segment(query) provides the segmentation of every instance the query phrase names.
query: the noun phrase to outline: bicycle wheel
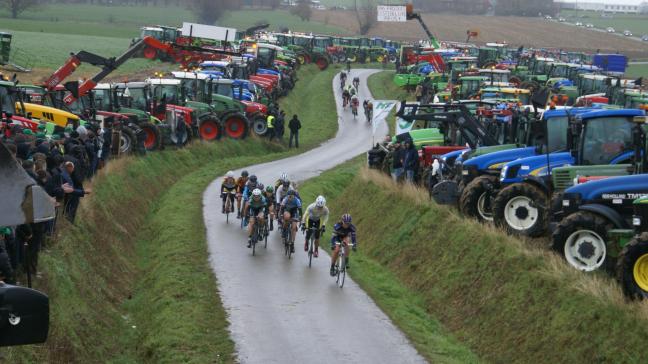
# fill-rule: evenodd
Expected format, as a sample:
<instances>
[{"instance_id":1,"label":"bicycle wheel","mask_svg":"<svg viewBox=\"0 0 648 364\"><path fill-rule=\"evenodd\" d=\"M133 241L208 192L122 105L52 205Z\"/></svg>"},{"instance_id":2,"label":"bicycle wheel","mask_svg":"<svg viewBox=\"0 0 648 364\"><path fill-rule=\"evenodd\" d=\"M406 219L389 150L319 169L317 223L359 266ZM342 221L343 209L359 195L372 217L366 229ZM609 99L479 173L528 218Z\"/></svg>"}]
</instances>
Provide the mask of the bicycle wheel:
<instances>
[{"instance_id":1,"label":"bicycle wheel","mask_svg":"<svg viewBox=\"0 0 648 364\"><path fill-rule=\"evenodd\" d=\"M314 238L312 233L311 236L309 240L309 244L308 257L309 261L308 265L310 269L312 262L314 247Z\"/></svg>"},{"instance_id":2,"label":"bicycle wheel","mask_svg":"<svg viewBox=\"0 0 648 364\"><path fill-rule=\"evenodd\" d=\"M345 280L346 272L346 259L345 254L341 253L338 257L338 278L337 282L339 287L342 288L344 284Z\"/></svg>"},{"instance_id":3,"label":"bicycle wheel","mask_svg":"<svg viewBox=\"0 0 648 364\"><path fill-rule=\"evenodd\" d=\"M264 226L264 240L265 240L264 244L264 248L267 249L267 245L269 233L268 228L267 221L266 224Z\"/></svg>"},{"instance_id":4,"label":"bicycle wheel","mask_svg":"<svg viewBox=\"0 0 648 364\"><path fill-rule=\"evenodd\" d=\"M254 257L255 253L255 250L258 239L258 232L259 228L258 227L258 222L255 226L254 231L252 237L252 242L251 240L252 246L252 254Z\"/></svg>"}]
</instances>

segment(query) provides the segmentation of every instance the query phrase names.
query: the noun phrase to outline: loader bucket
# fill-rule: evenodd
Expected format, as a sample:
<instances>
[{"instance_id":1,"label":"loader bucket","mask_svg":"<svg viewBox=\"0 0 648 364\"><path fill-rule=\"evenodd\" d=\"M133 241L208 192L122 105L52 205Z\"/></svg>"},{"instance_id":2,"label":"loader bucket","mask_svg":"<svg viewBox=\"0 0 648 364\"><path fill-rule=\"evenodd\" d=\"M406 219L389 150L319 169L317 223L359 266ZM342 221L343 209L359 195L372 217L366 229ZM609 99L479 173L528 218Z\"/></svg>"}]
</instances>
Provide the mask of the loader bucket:
<instances>
[{"instance_id":1,"label":"loader bucket","mask_svg":"<svg viewBox=\"0 0 648 364\"><path fill-rule=\"evenodd\" d=\"M0 191L3 191L0 199L2 206L0 210L0 226L13 226L28 223L47 221L55 217L54 201L24 170L17 161L10 153L4 144L0 143Z\"/></svg>"}]
</instances>

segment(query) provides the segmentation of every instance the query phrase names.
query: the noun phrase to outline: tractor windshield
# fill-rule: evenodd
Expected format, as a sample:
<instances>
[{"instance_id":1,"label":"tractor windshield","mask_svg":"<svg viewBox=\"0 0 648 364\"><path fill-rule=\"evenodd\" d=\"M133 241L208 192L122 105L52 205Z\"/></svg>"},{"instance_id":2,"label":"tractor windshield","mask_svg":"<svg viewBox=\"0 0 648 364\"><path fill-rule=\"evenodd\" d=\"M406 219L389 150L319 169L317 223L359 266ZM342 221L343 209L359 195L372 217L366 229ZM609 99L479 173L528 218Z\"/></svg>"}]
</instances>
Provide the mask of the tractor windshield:
<instances>
[{"instance_id":1,"label":"tractor windshield","mask_svg":"<svg viewBox=\"0 0 648 364\"><path fill-rule=\"evenodd\" d=\"M230 84L221 84L215 83L217 84L212 84L212 90L213 94L216 94L226 96L232 98L234 97L232 85Z\"/></svg>"},{"instance_id":2,"label":"tractor windshield","mask_svg":"<svg viewBox=\"0 0 648 364\"><path fill-rule=\"evenodd\" d=\"M146 89L142 87L137 88L135 87L127 87L120 95L120 103L125 106L141 110L146 110L147 104Z\"/></svg>"},{"instance_id":3,"label":"tractor windshield","mask_svg":"<svg viewBox=\"0 0 648 364\"><path fill-rule=\"evenodd\" d=\"M111 110L111 103L110 96L111 98L111 93L109 89L94 89L94 105L95 109L100 110Z\"/></svg>"},{"instance_id":4,"label":"tractor windshield","mask_svg":"<svg viewBox=\"0 0 648 364\"><path fill-rule=\"evenodd\" d=\"M548 149L550 153L567 149L567 138L568 116L552 117L546 121L547 125L547 129L548 135L547 139Z\"/></svg>"},{"instance_id":5,"label":"tractor windshield","mask_svg":"<svg viewBox=\"0 0 648 364\"><path fill-rule=\"evenodd\" d=\"M205 93L204 92L204 87L203 80L193 79L182 79L182 85L184 93L188 100L195 101L203 101Z\"/></svg>"},{"instance_id":6,"label":"tractor windshield","mask_svg":"<svg viewBox=\"0 0 648 364\"><path fill-rule=\"evenodd\" d=\"M560 64L562 65L554 65L551 71L551 77L569 78L570 74L570 68L568 65L564 65Z\"/></svg>"},{"instance_id":7,"label":"tractor windshield","mask_svg":"<svg viewBox=\"0 0 648 364\"><path fill-rule=\"evenodd\" d=\"M176 85L155 85L153 89L153 95L154 99L161 102L164 99L165 102L169 104L176 105L178 104L178 90Z\"/></svg>"},{"instance_id":8,"label":"tractor windshield","mask_svg":"<svg viewBox=\"0 0 648 364\"><path fill-rule=\"evenodd\" d=\"M618 158L625 154L634 150L633 145L632 120L626 117L600 117L602 118L588 119L586 122L581 141L581 154L582 164L587 165L602 165L619 162Z\"/></svg>"}]
</instances>

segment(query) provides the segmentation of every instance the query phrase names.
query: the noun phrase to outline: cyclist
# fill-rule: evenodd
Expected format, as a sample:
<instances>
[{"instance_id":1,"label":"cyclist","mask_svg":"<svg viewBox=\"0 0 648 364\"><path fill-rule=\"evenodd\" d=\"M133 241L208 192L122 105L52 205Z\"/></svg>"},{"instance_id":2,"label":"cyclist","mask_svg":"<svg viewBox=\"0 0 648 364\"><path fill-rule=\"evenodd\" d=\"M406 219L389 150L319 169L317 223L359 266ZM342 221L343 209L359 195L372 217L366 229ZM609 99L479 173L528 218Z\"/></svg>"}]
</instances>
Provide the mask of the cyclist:
<instances>
[{"instance_id":1,"label":"cyclist","mask_svg":"<svg viewBox=\"0 0 648 364\"><path fill-rule=\"evenodd\" d=\"M289 177L288 179L287 175L282 175L283 180L281 182L275 191L275 204L280 205L283 200L286 196L288 191L293 190L294 190L294 188L290 182Z\"/></svg>"},{"instance_id":2,"label":"cyclist","mask_svg":"<svg viewBox=\"0 0 648 364\"><path fill-rule=\"evenodd\" d=\"M304 250L308 252L308 242L312 232L311 228L317 228L314 231L315 247L313 253L314 257L318 257L319 238L321 233L325 232L325 226L328 220L329 212L328 208L326 206L326 199L321 195L316 198L315 202L311 203L307 208L302 218L302 229L307 231L305 241Z\"/></svg>"},{"instance_id":3,"label":"cyclist","mask_svg":"<svg viewBox=\"0 0 648 364\"><path fill-rule=\"evenodd\" d=\"M340 74L340 88L343 89L344 89L347 78L347 75L343 70Z\"/></svg>"},{"instance_id":4,"label":"cyclist","mask_svg":"<svg viewBox=\"0 0 648 364\"><path fill-rule=\"evenodd\" d=\"M348 88L346 87L345 87L342 93L343 103L343 108L345 108L349 103L351 96L351 94Z\"/></svg>"},{"instance_id":5,"label":"cyclist","mask_svg":"<svg viewBox=\"0 0 648 364\"><path fill-rule=\"evenodd\" d=\"M242 194L246 184L248 180L248 172L247 170L243 170L240 177L236 180L237 190L237 196L236 194L237 200L237 218L241 218L241 206Z\"/></svg>"},{"instance_id":6,"label":"cyclist","mask_svg":"<svg viewBox=\"0 0 648 364\"><path fill-rule=\"evenodd\" d=\"M268 204L268 211L270 216L269 220L270 224L269 229L271 231L273 231L273 226L275 214L275 193L274 195L275 188L271 185L267 185L263 191L263 196L266 200Z\"/></svg>"},{"instance_id":7,"label":"cyclist","mask_svg":"<svg viewBox=\"0 0 648 364\"><path fill-rule=\"evenodd\" d=\"M351 107L354 118L354 120L356 115L357 117L359 104L359 99L356 94L351 97Z\"/></svg>"},{"instance_id":8,"label":"cyclist","mask_svg":"<svg viewBox=\"0 0 648 364\"><path fill-rule=\"evenodd\" d=\"M234 172L228 171L221 185L221 189L222 209L222 213L225 213L226 202L229 197L231 205L230 210L234 205L234 197L237 191L237 186L236 181L234 177Z\"/></svg>"},{"instance_id":9,"label":"cyclist","mask_svg":"<svg viewBox=\"0 0 648 364\"><path fill-rule=\"evenodd\" d=\"M289 190L284 198L281 203L280 208L280 212L283 216L283 226L284 232L288 227L289 221L291 225L290 236L290 249L294 254L294 244L295 236L297 229L298 222L300 221L300 217L302 213L302 206L301 201L294 190Z\"/></svg>"},{"instance_id":10,"label":"cyclist","mask_svg":"<svg viewBox=\"0 0 648 364\"><path fill-rule=\"evenodd\" d=\"M344 246L347 263L347 267L349 267L348 263L350 255L349 249L349 244L351 244L354 251L356 251L357 242L356 237L356 228L352 223L352 218L350 214L347 213L342 216L340 221L334 225L331 241L331 249L332 253L331 262L330 275L334 277L336 273L335 269L335 265L339 252L340 246Z\"/></svg>"},{"instance_id":11,"label":"cyclist","mask_svg":"<svg viewBox=\"0 0 648 364\"><path fill-rule=\"evenodd\" d=\"M373 105L371 101L372 100L365 100L363 103L364 113L366 117L366 121L369 123L371 123L373 116Z\"/></svg>"},{"instance_id":12,"label":"cyclist","mask_svg":"<svg viewBox=\"0 0 648 364\"><path fill-rule=\"evenodd\" d=\"M350 76L351 70L351 60L347 58L346 62L347 68L347 72Z\"/></svg>"},{"instance_id":13,"label":"cyclist","mask_svg":"<svg viewBox=\"0 0 648 364\"><path fill-rule=\"evenodd\" d=\"M244 206L243 211L246 211L249 198L253 190L257 188L258 180L256 176L257 175L250 175L248 180L243 190L242 195L243 202Z\"/></svg>"},{"instance_id":14,"label":"cyclist","mask_svg":"<svg viewBox=\"0 0 648 364\"><path fill-rule=\"evenodd\" d=\"M283 172L280 176L280 178L275 182L274 187L275 191L282 185L284 181L288 180L289 182L289 178L287 173ZM274 198L273 199L274 201Z\"/></svg>"},{"instance_id":15,"label":"cyclist","mask_svg":"<svg viewBox=\"0 0 648 364\"><path fill-rule=\"evenodd\" d=\"M360 78L356 76L357 77L354 77L352 82L355 89L358 90L359 90Z\"/></svg>"},{"instance_id":16,"label":"cyclist","mask_svg":"<svg viewBox=\"0 0 648 364\"><path fill-rule=\"evenodd\" d=\"M267 215L267 202L260 189L256 188L251 192L251 197L248 201L245 216L249 220L248 229L248 243L247 247L251 249L251 240L255 222L257 221L261 224L263 224Z\"/></svg>"}]
</instances>

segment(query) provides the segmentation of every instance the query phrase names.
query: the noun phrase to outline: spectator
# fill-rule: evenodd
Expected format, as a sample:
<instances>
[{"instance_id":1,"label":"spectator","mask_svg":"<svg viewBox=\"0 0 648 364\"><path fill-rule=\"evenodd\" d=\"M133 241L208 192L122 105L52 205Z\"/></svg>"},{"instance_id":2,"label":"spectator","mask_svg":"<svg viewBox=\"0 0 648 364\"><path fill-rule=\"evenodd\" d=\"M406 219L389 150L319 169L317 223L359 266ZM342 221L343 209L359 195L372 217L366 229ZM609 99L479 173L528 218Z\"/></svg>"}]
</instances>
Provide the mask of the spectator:
<instances>
[{"instance_id":1,"label":"spectator","mask_svg":"<svg viewBox=\"0 0 648 364\"><path fill-rule=\"evenodd\" d=\"M285 111L281 110L275 120L275 135L280 142L281 142L285 131Z\"/></svg>"},{"instance_id":2,"label":"spectator","mask_svg":"<svg viewBox=\"0 0 648 364\"><path fill-rule=\"evenodd\" d=\"M419 156L417 151L415 148L411 139L407 139L404 143L403 164L406 176L407 182L414 182L414 177L415 171L418 165Z\"/></svg>"},{"instance_id":3,"label":"spectator","mask_svg":"<svg viewBox=\"0 0 648 364\"><path fill-rule=\"evenodd\" d=\"M294 137L295 143L295 147L298 148L299 146L298 135L301 128L301 123L296 114L295 113L289 123L290 134L289 141L289 148L292 147L293 136Z\"/></svg>"},{"instance_id":4,"label":"spectator","mask_svg":"<svg viewBox=\"0 0 648 364\"><path fill-rule=\"evenodd\" d=\"M68 161L64 163L64 167L61 173L61 178L63 182L62 188L65 194L64 203L64 213L70 222L74 223L77 209L80 202L80 198L85 196L85 194L90 193L90 190L86 190L79 179L74 177L75 166L73 162Z\"/></svg>"},{"instance_id":5,"label":"spectator","mask_svg":"<svg viewBox=\"0 0 648 364\"><path fill-rule=\"evenodd\" d=\"M419 102L421 101L423 94L423 86L420 84L419 83L416 87L415 92L416 101Z\"/></svg>"},{"instance_id":6,"label":"spectator","mask_svg":"<svg viewBox=\"0 0 648 364\"><path fill-rule=\"evenodd\" d=\"M274 130L275 124L275 116L272 114L268 114L266 122L267 122L267 134L269 138L271 142L275 136L275 128Z\"/></svg>"},{"instance_id":7,"label":"spectator","mask_svg":"<svg viewBox=\"0 0 648 364\"><path fill-rule=\"evenodd\" d=\"M400 179L404 172L403 164L404 152L399 142L395 142L392 146L392 172L391 174L394 182L399 182Z\"/></svg>"}]
</instances>

